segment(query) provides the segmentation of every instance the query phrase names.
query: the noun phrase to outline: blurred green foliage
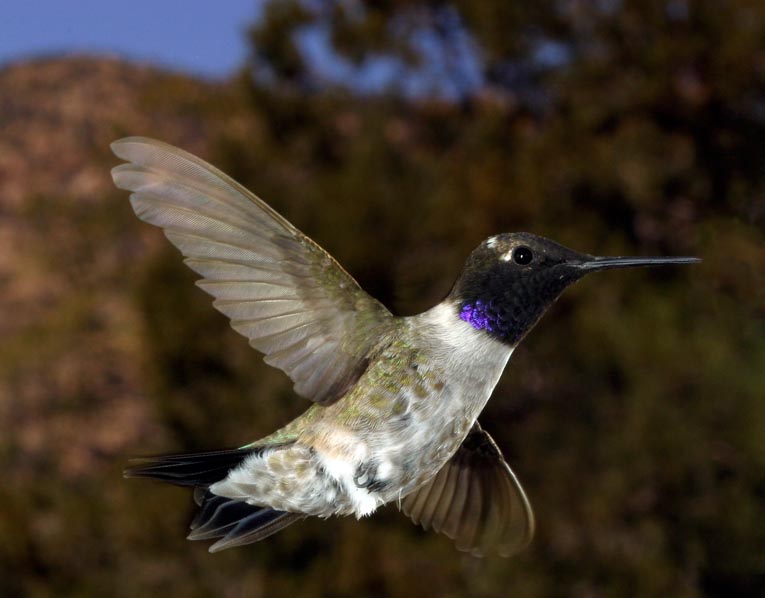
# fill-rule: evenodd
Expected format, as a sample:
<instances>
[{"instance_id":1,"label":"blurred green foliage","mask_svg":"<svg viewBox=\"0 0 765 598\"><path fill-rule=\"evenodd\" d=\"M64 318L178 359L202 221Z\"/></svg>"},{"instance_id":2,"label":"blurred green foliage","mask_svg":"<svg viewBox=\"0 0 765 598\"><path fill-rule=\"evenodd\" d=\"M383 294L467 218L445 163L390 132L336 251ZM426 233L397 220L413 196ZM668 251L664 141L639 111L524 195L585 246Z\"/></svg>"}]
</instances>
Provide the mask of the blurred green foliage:
<instances>
[{"instance_id":1,"label":"blurred green foliage","mask_svg":"<svg viewBox=\"0 0 765 598\"><path fill-rule=\"evenodd\" d=\"M469 251L491 233L528 229L592 254L695 254L705 259L700 267L603 274L572 288L515 354L482 419L524 484L538 515L538 535L528 551L513 560L475 559L455 551L448 539L419 531L390 507L366 521L339 520L302 522L259 544L213 556L182 538L190 509L183 491L119 479L119 460L64 487L38 463L31 483L0 489L1 535L15 540L0 547L2 595L389 596L763 596L765 586L765 5L753 1L479 2L306 3L286 0L269 2L251 32L253 56L237 82L239 119L215 138L212 162L252 189L335 256L369 292L402 315L421 311L445 295ZM170 248L135 265L127 277L98 282L126 286L139 316L133 331L140 341L142 391L161 432L152 446L134 446L137 453L210 449L244 444L275 429L304 408L280 373L266 368L197 289ZM360 69L382 55L401 62L402 80L428 66L417 40L431 39L445 61L436 76L452 82L453 98L409 96L393 83L382 93L365 95L352 84L319 77L297 40L311 26L328 31L332 51ZM465 34L473 41L482 83L467 86L463 66L448 53ZM79 243L107 243L118 221L100 217L102 231L87 221ZM48 336L74 335L83 328L75 298L70 313ZM206 104L199 118L220 118L231 104ZM52 511L64 514L51 529L34 520ZM88 277L87 263L71 259L76 277ZM7 360L28 350L19 345L1 349ZM557 60L539 58L553 49Z\"/></svg>"}]
</instances>

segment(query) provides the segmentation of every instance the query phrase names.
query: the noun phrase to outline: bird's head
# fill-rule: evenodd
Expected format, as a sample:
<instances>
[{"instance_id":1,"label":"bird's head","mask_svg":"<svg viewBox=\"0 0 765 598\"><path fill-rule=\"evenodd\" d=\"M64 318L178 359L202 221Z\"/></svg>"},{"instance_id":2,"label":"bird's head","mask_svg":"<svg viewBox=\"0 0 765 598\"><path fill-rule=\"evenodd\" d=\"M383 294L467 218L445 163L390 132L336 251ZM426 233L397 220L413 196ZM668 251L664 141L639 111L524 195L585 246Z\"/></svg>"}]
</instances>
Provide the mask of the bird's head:
<instances>
[{"instance_id":1,"label":"bird's head","mask_svg":"<svg viewBox=\"0 0 765 598\"><path fill-rule=\"evenodd\" d=\"M461 319L510 345L516 345L567 287L589 273L607 269L693 263L700 261L692 257L597 257L577 252L548 239L528 233L507 233L488 238L471 253L460 276L448 297L456 304Z\"/></svg>"}]
</instances>

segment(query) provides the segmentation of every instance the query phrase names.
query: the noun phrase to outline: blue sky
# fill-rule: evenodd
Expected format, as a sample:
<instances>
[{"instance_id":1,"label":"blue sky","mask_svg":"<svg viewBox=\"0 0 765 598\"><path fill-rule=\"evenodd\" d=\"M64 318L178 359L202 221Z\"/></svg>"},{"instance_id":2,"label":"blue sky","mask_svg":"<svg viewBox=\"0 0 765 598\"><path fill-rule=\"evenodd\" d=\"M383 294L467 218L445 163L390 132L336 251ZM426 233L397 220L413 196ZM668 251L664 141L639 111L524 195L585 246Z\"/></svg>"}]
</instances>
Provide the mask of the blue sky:
<instances>
[{"instance_id":1,"label":"blue sky","mask_svg":"<svg viewBox=\"0 0 765 598\"><path fill-rule=\"evenodd\" d=\"M118 2L107 0L10 0L10 6L5 6L0 23L0 65L27 58L68 53L108 54L168 67L195 75L218 79L228 77L245 61L248 51L246 30L261 13L265 0L123 0ZM421 35L420 48L426 61L421 69L406 70L401 63L386 57L371 58L363 67L355 67L331 51L328 30L320 27L304 31L298 40L317 78L329 83L346 82L362 91L375 92L394 86L411 95L427 95L434 92L447 97L458 95L459 91L444 75L445 61L441 48L426 34ZM463 37L446 60L458 57L462 84L469 88L479 86L481 81L476 54L467 37Z\"/></svg>"},{"instance_id":2,"label":"blue sky","mask_svg":"<svg viewBox=\"0 0 765 598\"><path fill-rule=\"evenodd\" d=\"M117 2L106 0L10 0L3 8L0 26L0 64L30 57L68 52L107 53L167 66L195 74L216 78L228 75L245 60L247 49L245 30L259 12L260 0L134 0Z\"/></svg>"}]
</instances>

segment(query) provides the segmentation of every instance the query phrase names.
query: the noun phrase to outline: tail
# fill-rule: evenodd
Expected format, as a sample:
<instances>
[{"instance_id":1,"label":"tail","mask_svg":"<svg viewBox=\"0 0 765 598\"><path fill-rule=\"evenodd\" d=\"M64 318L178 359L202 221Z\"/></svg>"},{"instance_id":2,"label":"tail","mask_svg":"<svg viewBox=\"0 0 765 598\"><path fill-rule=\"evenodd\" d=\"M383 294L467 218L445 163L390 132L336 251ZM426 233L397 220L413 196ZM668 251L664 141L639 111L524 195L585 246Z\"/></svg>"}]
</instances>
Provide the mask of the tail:
<instances>
[{"instance_id":1,"label":"tail","mask_svg":"<svg viewBox=\"0 0 765 598\"><path fill-rule=\"evenodd\" d=\"M226 477L231 469L235 468L250 455L263 451L259 448L248 448L189 454L169 455L136 459L132 460L133 465L124 470L124 478L150 478L185 487L201 487L205 488Z\"/></svg>"},{"instance_id":2,"label":"tail","mask_svg":"<svg viewBox=\"0 0 765 598\"><path fill-rule=\"evenodd\" d=\"M230 471L242 463L248 457L277 447L270 446L189 454L162 456L138 459L123 472L126 478L151 478L181 486L194 488L194 499L200 510L191 525L190 540L220 539L208 549L213 552L262 540L305 516L301 514L285 512L216 495L208 490L209 486L225 478Z\"/></svg>"}]
</instances>

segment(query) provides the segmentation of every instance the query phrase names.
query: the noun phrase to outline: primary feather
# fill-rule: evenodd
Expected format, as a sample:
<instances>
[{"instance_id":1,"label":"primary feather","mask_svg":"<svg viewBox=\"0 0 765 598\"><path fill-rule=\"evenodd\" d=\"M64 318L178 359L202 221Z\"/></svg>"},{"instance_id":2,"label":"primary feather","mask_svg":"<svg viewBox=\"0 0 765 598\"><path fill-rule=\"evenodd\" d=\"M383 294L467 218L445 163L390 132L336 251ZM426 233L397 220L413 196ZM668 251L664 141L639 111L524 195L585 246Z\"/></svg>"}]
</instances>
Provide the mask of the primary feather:
<instances>
[{"instance_id":1,"label":"primary feather","mask_svg":"<svg viewBox=\"0 0 765 598\"><path fill-rule=\"evenodd\" d=\"M385 308L361 289L356 281L326 252L261 200L223 173L188 153L158 141L139 137L132 137L113 142L114 154L129 162L112 169L115 185L132 192L131 203L139 218L163 229L167 237L185 256L187 265L204 277L197 284L215 298L214 307L232 319L233 328L248 338L252 346L265 354L265 362L286 372L292 378L296 393L321 404L328 404L337 399L358 379L365 366L364 356L391 316Z\"/></svg>"}]
</instances>

